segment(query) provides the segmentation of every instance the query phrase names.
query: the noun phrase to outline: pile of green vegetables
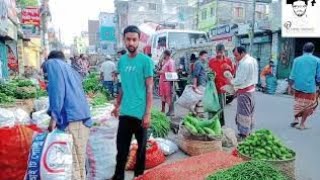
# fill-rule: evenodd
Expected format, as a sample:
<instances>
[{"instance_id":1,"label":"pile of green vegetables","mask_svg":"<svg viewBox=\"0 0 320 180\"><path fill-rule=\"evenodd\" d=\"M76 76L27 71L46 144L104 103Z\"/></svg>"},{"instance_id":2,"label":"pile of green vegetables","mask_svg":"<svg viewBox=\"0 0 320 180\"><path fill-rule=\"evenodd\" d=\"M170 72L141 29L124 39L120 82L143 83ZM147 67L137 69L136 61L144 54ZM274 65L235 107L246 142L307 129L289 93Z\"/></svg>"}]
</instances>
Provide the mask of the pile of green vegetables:
<instances>
[{"instance_id":1,"label":"pile of green vegetables","mask_svg":"<svg viewBox=\"0 0 320 180\"><path fill-rule=\"evenodd\" d=\"M15 96L14 98L15 92L14 94L16 87L10 84L6 83L0 83L0 104L3 105L11 105L15 103Z\"/></svg>"},{"instance_id":2,"label":"pile of green vegetables","mask_svg":"<svg viewBox=\"0 0 320 180\"><path fill-rule=\"evenodd\" d=\"M207 120L197 119L197 118L190 115L186 116L184 119L183 124L184 126L191 134L196 135L206 135L211 136L218 137L222 136L222 128L217 113L211 120Z\"/></svg>"},{"instance_id":3,"label":"pile of green vegetables","mask_svg":"<svg viewBox=\"0 0 320 180\"><path fill-rule=\"evenodd\" d=\"M276 169L271 165L265 162L259 161L250 161L248 162L242 163L235 166L229 169L220 171L213 174L206 178L206 180L287 180L287 178L277 169Z\"/></svg>"},{"instance_id":4,"label":"pile of green vegetables","mask_svg":"<svg viewBox=\"0 0 320 180\"><path fill-rule=\"evenodd\" d=\"M98 93L94 95L94 97L91 102L92 106L96 107L99 106L105 105L108 101L107 97L103 94L102 93Z\"/></svg>"},{"instance_id":5,"label":"pile of green vegetables","mask_svg":"<svg viewBox=\"0 0 320 180\"><path fill-rule=\"evenodd\" d=\"M14 98L11 96L7 96L6 94L2 93L0 93L0 104L3 105L10 105L15 103L15 98Z\"/></svg>"},{"instance_id":6,"label":"pile of green vegetables","mask_svg":"<svg viewBox=\"0 0 320 180\"><path fill-rule=\"evenodd\" d=\"M83 87L86 94L94 94L94 95L98 93L102 93L103 94L108 98L110 97L108 91L104 88L102 83L101 83L99 75L96 73L92 73L85 78L83 82Z\"/></svg>"},{"instance_id":7,"label":"pile of green vegetables","mask_svg":"<svg viewBox=\"0 0 320 180\"><path fill-rule=\"evenodd\" d=\"M167 136L170 130L170 121L167 116L163 113L157 110L153 109L152 108L151 118L151 122L150 133L152 133L153 137L158 138L163 138Z\"/></svg>"},{"instance_id":8,"label":"pile of green vegetables","mask_svg":"<svg viewBox=\"0 0 320 180\"><path fill-rule=\"evenodd\" d=\"M15 79L8 82L2 83L0 83L0 104L5 105L15 104L15 99L29 99L37 97L37 94L41 94L40 95L40 96L44 96L45 92L43 92L39 93L39 92L36 87L33 83L32 81L25 79Z\"/></svg>"},{"instance_id":9,"label":"pile of green vegetables","mask_svg":"<svg viewBox=\"0 0 320 180\"><path fill-rule=\"evenodd\" d=\"M270 130L264 129L257 131L249 136L249 137L245 139L245 141L238 145L238 152L254 159L263 160L289 160L295 157L295 152L292 150L288 148L275 136L273 134Z\"/></svg>"},{"instance_id":10,"label":"pile of green vegetables","mask_svg":"<svg viewBox=\"0 0 320 180\"><path fill-rule=\"evenodd\" d=\"M39 97L47 97L48 96L48 92L44 90L40 89L42 88L37 88L37 93L36 95L39 99Z\"/></svg>"}]
</instances>

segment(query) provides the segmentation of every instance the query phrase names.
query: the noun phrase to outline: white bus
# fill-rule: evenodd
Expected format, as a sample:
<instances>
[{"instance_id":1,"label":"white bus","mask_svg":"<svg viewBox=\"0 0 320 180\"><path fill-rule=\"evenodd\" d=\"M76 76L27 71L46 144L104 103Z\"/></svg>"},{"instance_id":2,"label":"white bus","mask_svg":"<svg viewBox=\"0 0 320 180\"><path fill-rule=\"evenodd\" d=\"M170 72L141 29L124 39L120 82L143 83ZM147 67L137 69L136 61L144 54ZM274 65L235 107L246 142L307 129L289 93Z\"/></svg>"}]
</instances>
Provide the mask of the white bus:
<instances>
[{"instance_id":1,"label":"white bus","mask_svg":"<svg viewBox=\"0 0 320 180\"><path fill-rule=\"evenodd\" d=\"M206 33L202 31L183 30L171 29L167 29L163 30L157 31L150 37L147 47L148 45L147 51L144 52L147 54L151 54L153 59L156 63L159 62L160 58L162 54L165 49L169 49L171 50L185 48L194 46L198 44L206 43L209 41Z\"/></svg>"}]
</instances>

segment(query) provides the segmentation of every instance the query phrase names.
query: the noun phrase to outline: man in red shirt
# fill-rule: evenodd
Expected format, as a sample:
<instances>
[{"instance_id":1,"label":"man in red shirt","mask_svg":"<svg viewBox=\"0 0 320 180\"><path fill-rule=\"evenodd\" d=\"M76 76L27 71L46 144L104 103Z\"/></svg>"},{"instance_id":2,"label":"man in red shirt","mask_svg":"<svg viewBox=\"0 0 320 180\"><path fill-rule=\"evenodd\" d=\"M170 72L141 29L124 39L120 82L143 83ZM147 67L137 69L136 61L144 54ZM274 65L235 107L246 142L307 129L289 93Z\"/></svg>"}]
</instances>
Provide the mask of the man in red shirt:
<instances>
[{"instance_id":1,"label":"man in red shirt","mask_svg":"<svg viewBox=\"0 0 320 180\"><path fill-rule=\"evenodd\" d=\"M226 57L225 54L225 46L222 44L218 44L216 47L216 56L209 61L209 66L211 70L215 73L215 82L217 90L219 94L220 103L222 108L223 109L226 103L226 93L222 88L223 86L228 85L230 84L230 80L226 77L226 73L231 74L233 77L235 73L235 68L233 63L230 58ZM220 117L220 121L222 126L225 124L224 117L224 113L223 110Z\"/></svg>"}]
</instances>

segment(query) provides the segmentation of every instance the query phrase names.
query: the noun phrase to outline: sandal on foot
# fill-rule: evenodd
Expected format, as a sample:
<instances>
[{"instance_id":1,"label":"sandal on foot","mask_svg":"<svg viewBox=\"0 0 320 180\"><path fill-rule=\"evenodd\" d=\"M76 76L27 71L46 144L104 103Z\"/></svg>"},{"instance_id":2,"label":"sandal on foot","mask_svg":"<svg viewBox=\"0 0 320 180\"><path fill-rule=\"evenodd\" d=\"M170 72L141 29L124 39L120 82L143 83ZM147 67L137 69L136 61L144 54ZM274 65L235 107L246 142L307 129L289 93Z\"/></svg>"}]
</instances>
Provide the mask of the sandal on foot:
<instances>
[{"instance_id":1,"label":"sandal on foot","mask_svg":"<svg viewBox=\"0 0 320 180\"><path fill-rule=\"evenodd\" d=\"M299 126L297 127L296 128L301 131L306 130L311 128Z\"/></svg>"},{"instance_id":2,"label":"sandal on foot","mask_svg":"<svg viewBox=\"0 0 320 180\"><path fill-rule=\"evenodd\" d=\"M289 124L291 125L290 126L293 128L294 128L300 123L298 122L293 122Z\"/></svg>"}]
</instances>

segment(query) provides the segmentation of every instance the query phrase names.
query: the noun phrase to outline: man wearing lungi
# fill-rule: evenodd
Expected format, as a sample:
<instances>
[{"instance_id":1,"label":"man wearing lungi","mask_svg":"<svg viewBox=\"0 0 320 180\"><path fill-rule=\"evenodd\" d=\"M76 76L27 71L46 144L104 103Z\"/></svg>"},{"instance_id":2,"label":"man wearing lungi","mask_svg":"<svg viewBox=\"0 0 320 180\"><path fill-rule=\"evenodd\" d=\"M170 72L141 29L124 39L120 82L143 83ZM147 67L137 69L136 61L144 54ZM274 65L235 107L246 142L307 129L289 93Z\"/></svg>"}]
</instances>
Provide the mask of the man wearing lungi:
<instances>
[{"instance_id":1,"label":"man wearing lungi","mask_svg":"<svg viewBox=\"0 0 320 180\"><path fill-rule=\"evenodd\" d=\"M233 51L234 56L238 63L238 65L236 73L236 77L231 82L238 97L237 100L238 103L237 106L236 123L238 128L239 134L238 134L240 139L246 138L251 132L253 128L254 124L254 116L253 118L255 108L254 95L255 90L255 86L258 82L258 67L257 60L252 57L247 53L245 48L240 46L241 47L236 47Z\"/></svg>"},{"instance_id":2,"label":"man wearing lungi","mask_svg":"<svg viewBox=\"0 0 320 180\"><path fill-rule=\"evenodd\" d=\"M320 81L320 59L313 55L314 50L315 48L313 43L309 42L304 45L303 50L303 55L294 59L294 61L291 73L289 80L289 93L294 95L295 102L294 107L294 120L291 124L291 127L296 127L301 130L305 130L306 128L305 124L308 117L312 115L318 104L318 100L317 85Z\"/></svg>"}]
</instances>

